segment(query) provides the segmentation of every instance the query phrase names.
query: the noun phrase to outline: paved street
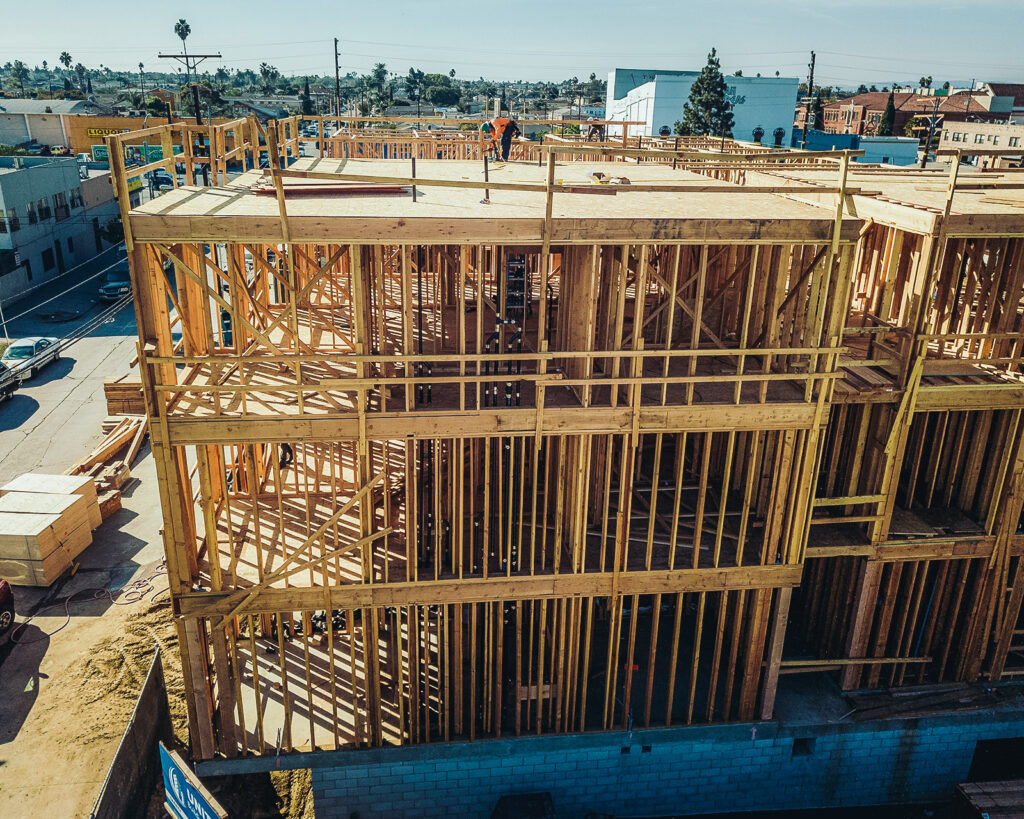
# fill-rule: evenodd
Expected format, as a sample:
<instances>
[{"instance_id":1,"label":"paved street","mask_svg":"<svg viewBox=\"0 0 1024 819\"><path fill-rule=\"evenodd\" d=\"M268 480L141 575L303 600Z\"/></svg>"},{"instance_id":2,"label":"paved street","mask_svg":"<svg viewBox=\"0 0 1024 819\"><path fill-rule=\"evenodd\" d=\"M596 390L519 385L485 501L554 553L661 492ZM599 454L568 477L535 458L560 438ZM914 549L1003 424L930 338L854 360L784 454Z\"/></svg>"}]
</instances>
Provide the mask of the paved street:
<instances>
[{"instance_id":1,"label":"paved street","mask_svg":"<svg viewBox=\"0 0 1024 819\"><path fill-rule=\"evenodd\" d=\"M26 471L60 472L91 449L102 437L100 425L106 413L102 382L106 376L125 373L134 354L137 340L133 308L129 306L88 336L76 342L63 353L61 359L24 383L9 401L0 405L0 484ZM33 335L66 337L108 307L96 299L97 281L94 275L116 259L116 250L112 249L99 259L39 290L28 299L11 307L7 312L19 317L7 322L7 332L12 339ZM57 298L53 297L80 282L85 282Z\"/></svg>"},{"instance_id":2,"label":"paved street","mask_svg":"<svg viewBox=\"0 0 1024 819\"><path fill-rule=\"evenodd\" d=\"M121 636L126 618L149 604L112 605L105 592L115 594L130 582L156 575L163 553L159 537L161 519L153 462L147 444L132 469L133 480L124 490L123 507L94 532L94 543L80 555L80 569L48 589L15 588L18 622L39 612L18 636L19 642L0 645L0 816L86 816L98 792L128 717L99 699L82 698L83 675L91 674L88 663L96 647ZM104 377L126 373L135 354L137 337L133 309L130 305L65 350L61 359L25 383L12 399L0 405L0 484L28 471L61 473L93 448L102 437L101 423L106 414L103 386ZM92 320L110 305L97 302L95 274L117 259L113 249L95 261L69 273L6 311L10 338L34 335L65 337ZM84 739L68 743L69 723ZM165 586L163 577L153 579L153 591ZM64 599L77 595L65 610Z\"/></svg>"}]
</instances>

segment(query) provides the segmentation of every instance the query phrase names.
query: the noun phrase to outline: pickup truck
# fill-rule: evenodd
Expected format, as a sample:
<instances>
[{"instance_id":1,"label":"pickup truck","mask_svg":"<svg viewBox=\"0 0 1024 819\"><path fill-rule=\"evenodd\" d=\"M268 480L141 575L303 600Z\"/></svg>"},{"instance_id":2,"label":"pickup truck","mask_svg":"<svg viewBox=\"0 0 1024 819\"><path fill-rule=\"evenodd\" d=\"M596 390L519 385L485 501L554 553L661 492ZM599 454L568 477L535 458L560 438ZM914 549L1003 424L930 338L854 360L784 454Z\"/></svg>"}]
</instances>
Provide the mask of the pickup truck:
<instances>
[{"instance_id":1,"label":"pickup truck","mask_svg":"<svg viewBox=\"0 0 1024 819\"><path fill-rule=\"evenodd\" d=\"M101 276L98 296L101 301L114 302L131 292L131 282L128 259L124 258L118 261L106 272Z\"/></svg>"}]
</instances>

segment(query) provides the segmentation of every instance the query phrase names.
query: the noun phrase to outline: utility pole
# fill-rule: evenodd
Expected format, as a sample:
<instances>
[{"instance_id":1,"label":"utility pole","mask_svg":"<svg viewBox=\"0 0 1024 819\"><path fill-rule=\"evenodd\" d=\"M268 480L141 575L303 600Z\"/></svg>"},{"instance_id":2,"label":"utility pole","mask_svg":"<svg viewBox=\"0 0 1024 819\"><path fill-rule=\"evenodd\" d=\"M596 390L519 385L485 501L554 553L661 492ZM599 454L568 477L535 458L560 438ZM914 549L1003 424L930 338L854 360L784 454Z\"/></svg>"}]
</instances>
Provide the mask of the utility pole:
<instances>
[{"instance_id":1,"label":"utility pole","mask_svg":"<svg viewBox=\"0 0 1024 819\"><path fill-rule=\"evenodd\" d=\"M932 141L934 130L938 120L939 98L935 96L933 104L933 111L932 115L929 119L929 128L925 147L920 167L923 169L927 166L928 154Z\"/></svg>"},{"instance_id":2,"label":"utility pole","mask_svg":"<svg viewBox=\"0 0 1024 819\"><path fill-rule=\"evenodd\" d=\"M811 50L811 57L809 65L809 77L806 100L805 113L805 121L801 141L801 149L805 149L807 142L807 135L810 125L813 94L813 87L814 73L816 58L815 52Z\"/></svg>"},{"instance_id":3,"label":"utility pole","mask_svg":"<svg viewBox=\"0 0 1024 819\"><path fill-rule=\"evenodd\" d=\"M336 82L335 101L335 111L339 119L341 115L340 98L340 79L339 56L339 40L335 36L334 43L335 77ZM338 122L338 127L340 127L340 118Z\"/></svg>"},{"instance_id":4,"label":"utility pole","mask_svg":"<svg viewBox=\"0 0 1024 819\"><path fill-rule=\"evenodd\" d=\"M191 73L196 70L199 63L212 58L219 59L223 56L219 53L213 54L197 54L189 55L186 49L184 54L158 54L158 58L174 59L185 64L186 70L187 84L191 85L195 113L196 125L203 125L200 107L198 87L198 74L196 71L197 83L191 83ZM204 184L209 186L209 163L205 163L203 167ZM191 168L188 175L192 176Z\"/></svg>"}]
</instances>

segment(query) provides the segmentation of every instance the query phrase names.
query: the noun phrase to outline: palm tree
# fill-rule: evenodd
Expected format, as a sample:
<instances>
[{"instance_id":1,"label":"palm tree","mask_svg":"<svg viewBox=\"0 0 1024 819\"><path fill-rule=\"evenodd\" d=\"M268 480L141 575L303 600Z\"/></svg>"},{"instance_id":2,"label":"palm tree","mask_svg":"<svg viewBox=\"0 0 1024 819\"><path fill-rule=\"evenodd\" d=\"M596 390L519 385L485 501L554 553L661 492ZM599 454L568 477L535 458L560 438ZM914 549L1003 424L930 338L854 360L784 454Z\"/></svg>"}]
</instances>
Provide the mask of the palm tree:
<instances>
[{"instance_id":1,"label":"palm tree","mask_svg":"<svg viewBox=\"0 0 1024 819\"><path fill-rule=\"evenodd\" d=\"M62 51L59 57L59 62L64 66L65 70L70 71L73 60L71 56L67 51ZM65 85L65 89L70 86ZM66 77L65 80L66 83Z\"/></svg>"},{"instance_id":2,"label":"palm tree","mask_svg":"<svg viewBox=\"0 0 1024 819\"><path fill-rule=\"evenodd\" d=\"M259 71L262 78L262 89L266 95L273 92L275 85L280 77L280 71L275 67L265 62L260 65Z\"/></svg>"},{"instance_id":3,"label":"palm tree","mask_svg":"<svg viewBox=\"0 0 1024 819\"><path fill-rule=\"evenodd\" d=\"M181 40L183 44L183 49L185 58L187 81L190 81L189 66L187 51L186 39L191 33L191 29L185 18L180 18L174 26L174 32Z\"/></svg>"}]
</instances>

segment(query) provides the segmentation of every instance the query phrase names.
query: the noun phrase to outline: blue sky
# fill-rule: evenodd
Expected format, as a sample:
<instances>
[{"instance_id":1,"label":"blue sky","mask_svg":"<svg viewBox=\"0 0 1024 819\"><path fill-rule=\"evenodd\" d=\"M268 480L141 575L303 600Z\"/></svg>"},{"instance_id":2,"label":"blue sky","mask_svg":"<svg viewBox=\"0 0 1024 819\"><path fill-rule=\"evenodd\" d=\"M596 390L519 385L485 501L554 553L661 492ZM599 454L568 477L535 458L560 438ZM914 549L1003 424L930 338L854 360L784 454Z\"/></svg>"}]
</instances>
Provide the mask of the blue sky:
<instances>
[{"instance_id":1,"label":"blue sky","mask_svg":"<svg viewBox=\"0 0 1024 819\"><path fill-rule=\"evenodd\" d=\"M699 68L711 46L717 46L725 72L806 77L810 49L817 52L816 84L883 85L931 74L937 82L1024 81L1024 56L1019 49L1022 0L763 0L619 2L566 0L521 0L511 3L453 0L438 2L283 3L278 0L178 2L171 11L161 4L106 0L101 4L56 3L45 16L31 3L3 0L0 62L20 58L30 65L55 64L62 49L91 67L102 63L113 68L158 67L157 53L181 48L172 28L179 15L187 18L193 31L188 43L190 52L222 52L222 65L232 68L256 67L265 60L286 73L333 74L333 36L340 37L342 71L365 72L379 60L403 75L410 66L444 73L453 67L464 78L550 80L606 74L613 66L672 69Z\"/></svg>"}]
</instances>

